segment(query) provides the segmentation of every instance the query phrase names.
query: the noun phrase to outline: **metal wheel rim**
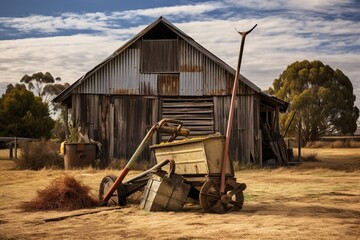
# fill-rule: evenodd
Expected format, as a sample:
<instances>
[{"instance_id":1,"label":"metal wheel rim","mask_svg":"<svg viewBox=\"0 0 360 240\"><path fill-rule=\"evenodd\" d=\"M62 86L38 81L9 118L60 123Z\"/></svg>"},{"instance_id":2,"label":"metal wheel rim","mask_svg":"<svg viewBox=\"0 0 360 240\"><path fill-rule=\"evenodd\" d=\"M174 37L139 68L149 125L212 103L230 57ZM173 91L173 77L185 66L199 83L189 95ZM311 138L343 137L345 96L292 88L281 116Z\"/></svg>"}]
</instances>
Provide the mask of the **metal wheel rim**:
<instances>
[{"instance_id":1,"label":"metal wheel rim","mask_svg":"<svg viewBox=\"0 0 360 240\"><path fill-rule=\"evenodd\" d=\"M201 188L199 196L200 204L205 211L210 212L219 213L223 213L225 212L225 208L221 201L221 195L220 190L218 185L215 181L211 180L209 180L205 182Z\"/></svg>"}]
</instances>

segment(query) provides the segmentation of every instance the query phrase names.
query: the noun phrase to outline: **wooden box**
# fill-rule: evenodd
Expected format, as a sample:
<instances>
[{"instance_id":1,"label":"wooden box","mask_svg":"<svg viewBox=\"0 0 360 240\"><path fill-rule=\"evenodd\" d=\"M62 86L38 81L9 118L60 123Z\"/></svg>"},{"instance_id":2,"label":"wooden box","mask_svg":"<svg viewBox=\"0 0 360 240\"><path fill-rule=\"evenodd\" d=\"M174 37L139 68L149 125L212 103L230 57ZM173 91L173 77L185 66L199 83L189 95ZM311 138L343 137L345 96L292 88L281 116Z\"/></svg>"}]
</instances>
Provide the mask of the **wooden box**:
<instances>
[{"instance_id":1,"label":"wooden box","mask_svg":"<svg viewBox=\"0 0 360 240\"><path fill-rule=\"evenodd\" d=\"M141 201L140 208L149 211L178 211L182 210L189 193L191 186L187 184L183 183L183 179L180 175L172 174L170 178L165 176L164 178L154 174L149 180L145 188L143 201Z\"/></svg>"}]
</instances>

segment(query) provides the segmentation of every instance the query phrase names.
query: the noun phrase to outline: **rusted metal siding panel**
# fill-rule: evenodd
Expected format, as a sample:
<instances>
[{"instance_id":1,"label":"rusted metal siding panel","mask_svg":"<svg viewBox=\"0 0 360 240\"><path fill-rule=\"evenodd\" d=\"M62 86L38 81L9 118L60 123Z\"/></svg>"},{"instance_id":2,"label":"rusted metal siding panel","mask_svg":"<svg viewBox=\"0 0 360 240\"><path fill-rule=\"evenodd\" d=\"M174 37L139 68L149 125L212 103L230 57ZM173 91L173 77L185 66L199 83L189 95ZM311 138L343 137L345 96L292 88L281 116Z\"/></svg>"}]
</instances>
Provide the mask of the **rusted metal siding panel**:
<instances>
[{"instance_id":1,"label":"rusted metal siding panel","mask_svg":"<svg viewBox=\"0 0 360 240\"><path fill-rule=\"evenodd\" d=\"M203 54L188 43L182 40L178 42L180 42L180 96L203 96L203 81L204 77L203 70L204 72L203 58Z\"/></svg>"},{"instance_id":2,"label":"rusted metal siding panel","mask_svg":"<svg viewBox=\"0 0 360 240\"><path fill-rule=\"evenodd\" d=\"M140 49L126 49L123 53L116 57L118 61L115 61L116 65L114 71L113 78L111 82L112 84L110 88L110 94L131 95L138 95L140 87L140 71L139 73L140 65Z\"/></svg>"},{"instance_id":3,"label":"rusted metal siding panel","mask_svg":"<svg viewBox=\"0 0 360 240\"><path fill-rule=\"evenodd\" d=\"M210 59L206 57L205 58L205 70L204 91L204 95L231 95L234 78L234 76L228 72L223 68L214 62Z\"/></svg>"},{"instance_id":4,"label":"rusted metal siding panel","mask_svg":"<svg viewBox=\"0 0 360 240\"><path fill-rule=\"evenodd\" d=\"M202 96L203 94L203 73L201 72L180 72L180 81L179 86L180 90L179 94L182 96Z\"/></svg>"},{"instance_id":5,"label":"rusted metal siding panel","mask_svg":"<svg viewBox=\"0 0 360 240\"><path fill-rule=\"evenodd\" d=\"M203 64L203 54L188 43L182 40L178 42L180 42L180 72L203 72L204 67Z\"/></svg>"},{"instance_id":6,"label":"rusted metal siding panel","mask_svg":"<svg viewBox=\"0 0 360 240\"><path fill-rule=\"evenodd\" d=\"M179 94L179 74L158 74L158 82L159 94L163 96L178 96Z\"/></svg>"},{"instance_id":7,"label":"rusted metal siding panel","mask_svg":"<svg viewBox=\"0 0 360 240\"><path fill-rule=\"evenodd\" d=\"M83 80L83 83L76 89L75 93L98 94L108 94L135 95L139 94L139 83L140 75L139 71L140 67L140 49L127 49L122 53L118 56L114 58Z\"/></svg>"},{"instance_id":8,"label":"rusted metal siding panel","mask_svg":"<svg viewBox=\"0 0 360 240\"><path fill-rule=\"evenodd\" d=\"M140 74L140 95L144 95L153 96L158 95L158 89L157 84L158 74Z\"/></svg>"}]
</instances>

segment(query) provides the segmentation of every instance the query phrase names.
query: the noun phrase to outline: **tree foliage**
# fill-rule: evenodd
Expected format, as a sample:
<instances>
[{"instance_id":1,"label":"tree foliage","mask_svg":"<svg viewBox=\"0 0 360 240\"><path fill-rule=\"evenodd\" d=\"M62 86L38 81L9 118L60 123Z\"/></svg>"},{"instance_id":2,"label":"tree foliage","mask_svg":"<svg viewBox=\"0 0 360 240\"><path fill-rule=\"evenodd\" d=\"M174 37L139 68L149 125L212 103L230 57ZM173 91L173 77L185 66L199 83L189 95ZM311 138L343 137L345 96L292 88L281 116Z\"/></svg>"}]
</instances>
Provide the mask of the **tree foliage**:
<instances>
[{"instance_id":1,"label":"tree foliage","mask_svg":"<svg viewBox=\"0 0 360 240\"><path fill-rule=\"evenodd\" d=\"M288 113L281 116L280 123L282 127L288 126L293 113L296 112L295 121L296 123L301 115L302 121L302 132L304 141L315 140L321 135L332 134L342 134L346 135L353 134L357 128L356 122L359 116L359 109L354 105L355 97L352 84L348 77L339 69L334 70L329 66L317 60L310 62L306 60L299 62L295 62L288 66L286 70L273 82L273 88L269 88L269 93L290 103ZM289 134L295 135L298 126L293 123L289 130Z\"/></svg>"},{"instance_id":2,"label":"tree foliage","mask_svg":"<svg viewBox=\"0 0 360 240\"><path fill-rule=\"evenodd\" d=\"M39 138L43 137L47 138L51 138L51 130L54 126L54 120L50 117L47 103L44 103L40 97L35 97L33 93L25 89L23 85L19 84L15 86L9 85L7 90L0 99L0 136L16 136L34 138Z\"/></svg>"},{"instance_id":3,"label":"tree foliage","mask_svg":"<svg viewBox=\"0 0 360 240\"><path fill-rule=\"evenodd\" d=\"M61 108L60 104L57 104L50 102L51 98L52 97L57 95L68 87L70 85L67 83L61 84L56 82L61 80L60 76L55 78L48 72L45 73L39 72L30 75L25 74L20 81L22 83L26 85L28 90L34 92L37 96L41 97L44 102L49 104L51 113L55 113Z\"/></svg>"}]
</instances>

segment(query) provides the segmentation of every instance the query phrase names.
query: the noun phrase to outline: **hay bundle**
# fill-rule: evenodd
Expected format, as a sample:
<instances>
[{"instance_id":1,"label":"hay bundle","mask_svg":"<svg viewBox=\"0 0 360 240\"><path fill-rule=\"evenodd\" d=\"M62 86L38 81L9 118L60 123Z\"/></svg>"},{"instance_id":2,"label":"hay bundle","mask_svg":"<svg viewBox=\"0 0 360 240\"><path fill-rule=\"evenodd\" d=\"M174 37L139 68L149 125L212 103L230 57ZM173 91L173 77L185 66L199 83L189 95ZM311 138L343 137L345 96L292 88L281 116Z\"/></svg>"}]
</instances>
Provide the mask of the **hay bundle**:
<instances>
[{"instance_id":1,"label":"hay bundle","mask_svg":"<svg viewBox=\"0 0 360 240\"><path fill-rule=\"evenodd\" d=\"M55 179L51 182L49 186L42 190L37 190L37 196L32 200L28 202L23 202L20 207L24 210L28 211L49 210L74 210L93 207L99 205L99 201L93 196L90 193L91 188L87 186L73 177L68 175L64 175Z\"/></svg>"}]
</instances>

